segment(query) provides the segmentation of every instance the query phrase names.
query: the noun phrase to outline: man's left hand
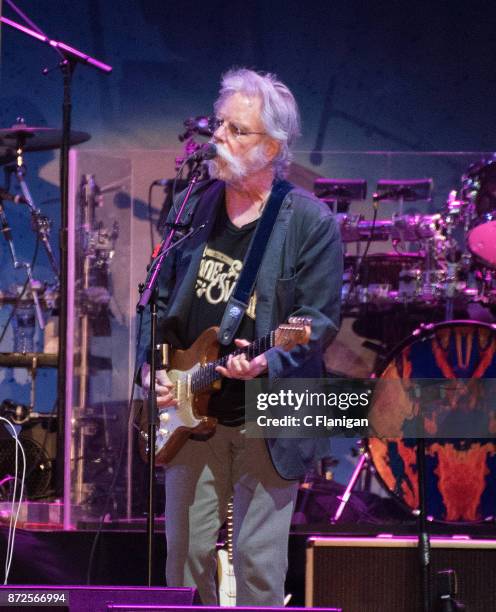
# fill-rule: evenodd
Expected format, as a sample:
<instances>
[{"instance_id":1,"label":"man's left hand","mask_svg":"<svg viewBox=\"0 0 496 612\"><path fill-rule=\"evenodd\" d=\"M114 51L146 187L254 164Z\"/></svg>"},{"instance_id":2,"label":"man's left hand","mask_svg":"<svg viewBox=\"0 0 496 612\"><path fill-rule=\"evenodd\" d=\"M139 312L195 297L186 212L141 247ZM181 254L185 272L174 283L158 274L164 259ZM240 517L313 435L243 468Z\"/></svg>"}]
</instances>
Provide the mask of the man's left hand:
<instances>
[{"instance_id":1,"label":"man's left hand","mask_svg":"<svg viewBox=\"0 0 496 612\"><path fill-rule=\"evenodd\" d=\"M230 378L244 380L250 380L261 374L267 370L267 360L264 354L258 356L251 360L248 359L245 353L234 356L230 356L225 367L217 366L216 371L225 377ZM243 348L251 344L247 340L241 339L236 339L235 343L238 348Z\"/></svg>"}]
</instances>

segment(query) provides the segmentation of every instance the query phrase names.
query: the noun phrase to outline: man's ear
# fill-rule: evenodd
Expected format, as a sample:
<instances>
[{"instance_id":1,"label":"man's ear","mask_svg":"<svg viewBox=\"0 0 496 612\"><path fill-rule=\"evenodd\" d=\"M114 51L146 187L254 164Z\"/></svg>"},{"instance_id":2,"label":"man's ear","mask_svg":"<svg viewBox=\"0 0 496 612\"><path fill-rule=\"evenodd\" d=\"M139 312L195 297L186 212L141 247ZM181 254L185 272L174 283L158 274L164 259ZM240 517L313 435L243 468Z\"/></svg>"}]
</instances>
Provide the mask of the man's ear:
<instances>
[{"instance_id":1,"label":"man's ear","mask_svg":"<svg viewBox=\"0 0 496 612\"><path fill-rule=\"evenodd\" d=\"M268 139L267 143L265 145L265 151L270 160L272 160L276 157L279 152L281 147L281 143L276 140L271 138L272 139Z\"/></svg>"}]
</instances>

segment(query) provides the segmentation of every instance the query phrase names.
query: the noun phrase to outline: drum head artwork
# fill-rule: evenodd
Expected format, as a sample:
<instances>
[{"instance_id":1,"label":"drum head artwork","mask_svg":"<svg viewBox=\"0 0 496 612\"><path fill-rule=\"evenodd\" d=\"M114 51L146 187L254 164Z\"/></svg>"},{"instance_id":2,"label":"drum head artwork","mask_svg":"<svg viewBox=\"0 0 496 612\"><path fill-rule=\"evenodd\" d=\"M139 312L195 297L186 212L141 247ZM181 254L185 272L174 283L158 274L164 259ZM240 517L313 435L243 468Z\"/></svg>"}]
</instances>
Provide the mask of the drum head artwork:
<instances>
[{"instance_id":1,"label":"drum head artwork","mask_svg":"<svg viewBox=\"0 0 496 612\"><path fill-rule=\"evenodd\" d=\"M378 378L385 380L402 379L402 383L391 387L385 384L383 395L374 402L371 413L378 423L388 423L389 430L408 431L405 427L412 414L414 402L409 394L404 392L404 381L419 379L446 379L446 388L470 389L479 394L482 379L489 383L496 377L496 331L494 326L474 321L453 321L430 326L413 334L396 349ZM427 516L439 521L454 522L469 522L486 520L496 515L496 415L490 413L487 426L490 437L482 438L470 437L464 438L435 438L439 423L434 415L430 420L424 416L423 421L428 437L425 442L425 455L427 506ZM367 446L378 476L386 488L411 510L418 509L418 486L415 438L398 437L368 438ZM478 418L475 412L469 419Z\"/></svg>"}]
</instances>

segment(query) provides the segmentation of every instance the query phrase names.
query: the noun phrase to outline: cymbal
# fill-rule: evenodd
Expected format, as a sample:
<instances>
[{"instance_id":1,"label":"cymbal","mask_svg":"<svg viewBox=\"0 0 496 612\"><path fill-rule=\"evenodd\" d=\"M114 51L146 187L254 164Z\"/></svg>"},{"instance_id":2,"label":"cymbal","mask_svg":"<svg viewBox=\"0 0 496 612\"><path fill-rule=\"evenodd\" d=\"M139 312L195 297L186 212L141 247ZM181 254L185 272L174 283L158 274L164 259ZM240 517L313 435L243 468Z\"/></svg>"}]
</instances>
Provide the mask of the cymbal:
<instances>
[{"instance_id":1,"label":"cymbal","mask_svg":"<svg viewBox=\"0 0 496 612\"><path fill-rule=\"evenodd\" d=\"M5 163L15 156L16 148L19 142L25 152L50 150L60 148L62 143L62 130L54 128L29 126L24 123L18 123L9 128L0 129L0 163ZM71 131L70 138L70 145L76 145L87 141L91 138L90 134L80 131Z\"/></svg>"},{"instance_id":2,"label":"cymbal","mask_svg":"<svg viewBox=\"0 0 496 612\"><path fill-rule=\"evenodd\" d=\"M0 352L0 367L17 368L31 368L35 365L38 367L57 367L58 361L58 355L55 353L38 353Z\"/></svg>"}]
</instances>

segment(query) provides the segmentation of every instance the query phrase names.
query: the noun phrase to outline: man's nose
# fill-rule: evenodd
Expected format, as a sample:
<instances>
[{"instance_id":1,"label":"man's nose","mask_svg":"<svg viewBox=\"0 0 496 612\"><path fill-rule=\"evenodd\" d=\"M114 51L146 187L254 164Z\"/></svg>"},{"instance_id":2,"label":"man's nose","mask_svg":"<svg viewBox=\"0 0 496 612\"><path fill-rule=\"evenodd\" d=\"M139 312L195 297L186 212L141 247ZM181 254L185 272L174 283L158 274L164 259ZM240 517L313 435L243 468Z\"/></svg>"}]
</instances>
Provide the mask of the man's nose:
<instances>
[{"instance_id":1,"label":"man's nose","mask_svg":"<svg viewBox=\"0 0 496 612\"><path fill-rule=\"evenodd\" d=\"M221 123L215 130L213 134L214 141L217 142L225 142L225 135L226 137L225 130L225 123Z\"/></svg>"}]
</instances>

